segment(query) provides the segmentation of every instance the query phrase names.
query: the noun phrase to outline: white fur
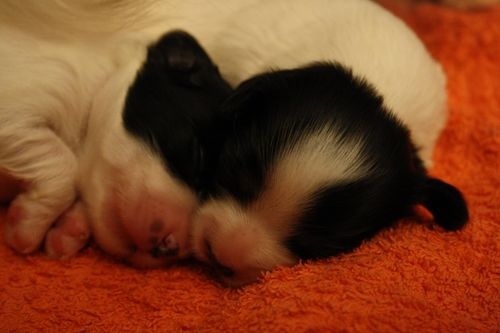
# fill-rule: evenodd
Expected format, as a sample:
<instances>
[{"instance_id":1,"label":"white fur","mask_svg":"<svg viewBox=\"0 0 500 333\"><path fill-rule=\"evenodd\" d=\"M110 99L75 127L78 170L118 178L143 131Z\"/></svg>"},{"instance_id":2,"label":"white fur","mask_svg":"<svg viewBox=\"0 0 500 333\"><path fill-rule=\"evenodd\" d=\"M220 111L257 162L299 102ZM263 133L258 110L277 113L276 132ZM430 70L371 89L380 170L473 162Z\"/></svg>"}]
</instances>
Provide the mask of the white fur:
<instances>
[{"instance_id":1,"label":"white fur","mask_svg":"<svg viewBox=\"0 0 500 333\"><path fill-rule=\"evenodd\" d=\"M400 21L373 3L365 0L261 0L219 1L127 0L105 1L61 0L46 1L28 0L5 0L0 3L0 152L0 168L32 184L16 202L25 210L25 218L7 231L7 241L20 252L29 252L36 248L55 219L80 195L86 204L95 237L104 249L121 256L130 256L128 248L134 236L121 222L125 218L139 219L138 226L146 228L157 216L141 216L149 202L164 203L190 215L196 208L196 199L189 189L168 175L158 158L123 130L121 112L126 91L144 57L145 46L170 29L181 28L193 34L207 50L225 77L235 84L252 75L273 68L290 68L319 60L336 60L352 68L355 74L367 78L385 98L386 105L408 125L427 165L431 164L433 147L446 119L445 79L439 65L434 62L416 36ZM182 255L188 255L187 240L188 217L174 221L174 231L183 244Z\"/></svg>"},{"instance_id":2,"label":"white fur","mask_svg":"<svg viewBox=\"0 0 500 333\"><path fill-rule=\"evenodd\" d=\"M288 237L293 226L309 203L313 194L319 188L364 177L368 174L364 157L361 153L361 143L354 141L340 143L338 132L334 127L327 124L320 129L301 138L300 142L276 158L278 162L266 176L263 192L250 205L243 207L230 198L211 200L203 205L193 226L193 250L201 260L209 261L206 252L205 241L210 241L214 255L221 264L234 270L237 275L226 279L227 283L236 285L253 280L260 271L271 269L277 265L292 264L298 259L281 244Z\"/></svg>"}]
</instances>

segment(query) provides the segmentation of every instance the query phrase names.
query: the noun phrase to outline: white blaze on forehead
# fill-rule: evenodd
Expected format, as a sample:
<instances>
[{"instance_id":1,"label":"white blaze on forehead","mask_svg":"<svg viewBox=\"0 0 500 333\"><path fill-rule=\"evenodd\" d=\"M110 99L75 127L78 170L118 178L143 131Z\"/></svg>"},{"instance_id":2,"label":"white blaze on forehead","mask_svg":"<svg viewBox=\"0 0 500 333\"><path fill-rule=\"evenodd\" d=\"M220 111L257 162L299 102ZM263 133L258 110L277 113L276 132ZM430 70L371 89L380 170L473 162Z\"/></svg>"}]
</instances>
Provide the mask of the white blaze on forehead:
<instances>
[{"instance_id":1,"label":"white blaze on forehead","mask_svg":"<svg viewBox=\"0 0 500 333\"><path fill-rule=\"evenodd\" d=\"M208 259L204 255L205 239L210 242L213 252L221 263L235 269L237 273L258 268L262 270L272 269L278 265L287 265L295 263L297 259L284 245L283 241L290 236L291 229L311 199L312 195L321 187L341 183L349 182L364 176L369 171L362 153L363 145L363 138L352 135L346 138L341 135L339 131L329 125L306 134L295 144L282 151L266 176L263 191L256 200L246 207L231 198L215 199L205 204L200 211L193 229L193 249L200 259Z\"/></svg>"},{"instance_id":2,"label":"white blaze on forehead","mask_svg":"<svg viewBox=\"0 0 500 333\"><path fill-rule=\"evenodd\" d=\"M288 250L281 246L281 240L277 235L267 228L266 223L230 198L219 200L212 200L203 207L194 222L193 235L193 249L200 259L207 260L205 239L210 242L213 252L221 263L238 271L250 268L269 269L281 264L293 264L295 260Z\"/></svg>"},{"instance_id":3,"label":"white blaze on forehead","mask_svg":"<svg viewBox=\"0 0 500 333\"><path fill-rule=\"evenodd\" d=\"M250 206L250 210L253 214L257 215L274 229L278 233L287 233L290 225L294 222L298 215L306 206L314 193L320 188L338 183L345 183L362 177L368 172L362 152L363 146L363 137L344 135L334 127L328 125L306 134L294 145L285 149L276 160L275 164L267 175L263 192L255 202Z\"/></svg>"}]
</instances>

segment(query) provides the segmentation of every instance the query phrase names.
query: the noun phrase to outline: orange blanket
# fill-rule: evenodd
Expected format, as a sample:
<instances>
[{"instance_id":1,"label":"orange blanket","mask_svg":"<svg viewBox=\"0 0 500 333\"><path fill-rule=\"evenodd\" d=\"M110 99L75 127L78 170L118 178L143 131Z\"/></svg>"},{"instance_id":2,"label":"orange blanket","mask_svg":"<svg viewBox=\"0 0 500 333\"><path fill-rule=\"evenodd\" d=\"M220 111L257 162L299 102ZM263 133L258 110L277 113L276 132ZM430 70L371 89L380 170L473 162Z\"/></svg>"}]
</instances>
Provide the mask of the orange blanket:
<instances>
[{"instance_id":1,"label":"orange blanket","mask_svg":"<svg viewBox=\"0 0 500 333\"><path fill-rule=\"evenodd\" d=\"M76 258L66 261L50 261L40 254L25 257L16 255L0 242L0 332L106 332L125 331L144 332L209 331L242 332L365 331L444 332L498 332L500 328L500 209L500 7L483 11L463 12L431 5L420 5L413 9L401 9L397 11L418 33L436 58L443 63L449 79L449 105L451 113L448 125L441 138L435 155L436 163L432 173L456 185L463 190L470 205L471 223L461 232L446 233L426 219L405 221L379 235L351 254L318 262L307 262L291 268L282 268L265 275L260 282L238 290L227 290L209 277L201 266L191 263L163 269L140 271L114 262L92 246Z\"/></svg>"}]
</instances>

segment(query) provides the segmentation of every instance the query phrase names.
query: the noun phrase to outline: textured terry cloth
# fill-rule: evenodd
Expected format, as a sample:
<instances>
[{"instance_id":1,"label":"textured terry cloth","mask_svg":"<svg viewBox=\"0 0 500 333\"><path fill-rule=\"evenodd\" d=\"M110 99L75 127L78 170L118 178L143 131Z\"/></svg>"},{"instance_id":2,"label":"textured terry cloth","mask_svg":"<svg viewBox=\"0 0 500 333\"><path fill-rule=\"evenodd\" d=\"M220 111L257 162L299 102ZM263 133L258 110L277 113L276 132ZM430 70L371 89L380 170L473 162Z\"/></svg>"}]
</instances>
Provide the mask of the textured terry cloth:
<instances>
[{"instance_id":1,"label":"textured terry cloth","mask_svg":"<svg viewBox=\"0 0 500 333\"><path fill-rule=\"evenodd\" d=\"M65 261L50 261L42 255L18 256L0 242L0 332L167 332L188 331L211 332L309 332L328 331L357 332L500 332L500 326L500 216L500 7L477 12L464 12L428 4L396 11L420 36L433 54L443 65L448 77L450 118L447 127L439 141L432 173L458 186L465 194L470 206L471 222L463 231L448 234L425 218L402 222L380 234L350 254L317 262L308 262L289 268L282 268L265 275L260 282L237 290L228 290L210 278L200 266L190 263L169 268L140 271L113 261L92 246L75 258Z\"/></svg>"}]
</instances>

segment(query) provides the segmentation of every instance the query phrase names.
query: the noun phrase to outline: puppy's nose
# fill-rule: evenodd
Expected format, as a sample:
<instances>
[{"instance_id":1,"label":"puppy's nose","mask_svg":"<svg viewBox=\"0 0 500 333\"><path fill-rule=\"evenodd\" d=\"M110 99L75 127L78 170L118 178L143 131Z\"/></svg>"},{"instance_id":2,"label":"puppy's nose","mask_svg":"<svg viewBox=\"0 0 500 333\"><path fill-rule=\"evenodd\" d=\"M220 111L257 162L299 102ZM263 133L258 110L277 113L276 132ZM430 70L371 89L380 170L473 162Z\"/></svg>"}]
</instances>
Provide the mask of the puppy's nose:
<instances>
[{"instance_id":1,"label":"puppy's nose","mask_svg":"<svg viewBox=\"0 0 500 333\"><path fill-rule=\"evenodd\" d=\"M153 247L150 252L151 256L155 258L163 257L168 256L177 256L179 251L179 245L174 235L170 234L162 239L155 245Z\"/></svg>"}]
</instances>

